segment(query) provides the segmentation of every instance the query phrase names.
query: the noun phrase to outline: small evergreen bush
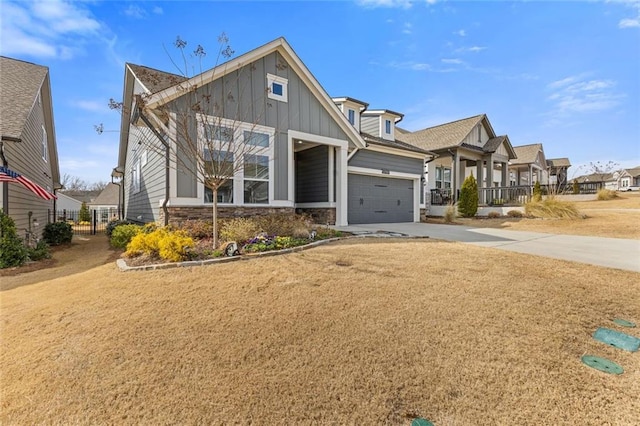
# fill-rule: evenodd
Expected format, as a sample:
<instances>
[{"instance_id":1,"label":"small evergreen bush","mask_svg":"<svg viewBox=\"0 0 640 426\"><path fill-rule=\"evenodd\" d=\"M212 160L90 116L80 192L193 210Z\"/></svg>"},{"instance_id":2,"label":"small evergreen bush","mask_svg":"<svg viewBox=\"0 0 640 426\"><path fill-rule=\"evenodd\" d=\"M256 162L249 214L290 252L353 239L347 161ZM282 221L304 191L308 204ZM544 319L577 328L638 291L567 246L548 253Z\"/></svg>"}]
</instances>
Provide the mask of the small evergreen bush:
<instances>
[{"instance_id":1,"label":"small evergreen bush","mask_svg":"<svg viewBox=\"0 0 640 426\"><path fill-rule=\"evenodd\" d=\"M580 193L580 189L579 184L575 179L572 184L573 195L574 194L578 194Z\"/></svg>"},{"instance_id":2,"label":"small evergreen bush","mask_svg":"<svg viewBox=\"0 0 640 426\"><path fill-rule=\"evenodd\" d=\"M133 224L131 221L125 220L116 219L109 221L106 227L105 231L108 238L111 238L114 229L120 225L124 225Z\"/></svg>"},{"instance_id":3,"label":"small evergreen bush","mask_svg":"<svg viewBox=\"0 0 640 426\"><path fill-rule=\"evenodd\" d=\"M54 246L71 243L73 235L73 230L72 226L68 223L64 222L53 222L48 224L44 227L43 234L43 240L50 245Z\"/></svg>"},{"instance_id":4,"label":"small evergreen bush","mask_svg":"<svg viewBox=\"0 0 640 426\"><path fill-rule=\"evenodd\" d=\"M82 202L81 208L79 212L79 215L78 220L81 222L90 222L91 220L91 213L86 203Z\"/></svg>"},{"instance_id":5,"label":"small evergreen bush","mask_svg":"<svg viewBox=\"0 0 640 426\"><path fill-rule=\"evenodd\" d=\"M142 226L133 224L126 224L124 225L120 225L114 228L110 239L110 243L113 247L122 249L126 249L129 243L133 237L142 232Z\"/></svg>"},{"instance_id":6,"label":"small evergreen bush","mask_svg":"<svg viewBox=\"0 0 640 426\"><path fill-rule=\"evenodd\" d=\"M533 188L533 193L532 198L534 202L539 202L542 198L542 190L539 181L536 181Z\"/></svg>"},{"instance_id":7,"label":"small evergreen bush","mask_svg":"<svg viewBox=\"0 0 640 426\"><path fill-rule=\"evenodd\" d=\"M460 193L460 198L458 202L458 212L464 217L472 217L476 215L478 208L478 189L476 180L472 174L464 180Z\"/></svg>"},{"instance_id":8,"label":"small evergreen bush","mask_svg":"<svg viewBox=\"0 0 640 426\"><path fill-rule=\"evenodd\" d=\"M0 211L0 269L22 265L27 260L28 252L22 241L18 236L16 230L15 223L11 217Z\"/></svg>"},{"instance_id":9,"label":"small evergreen bush","mask_svg":"<svg viewBox=\"0 0 640 426\"><path fill-rule=\"evenodd\" d=\"M33 261L37 261L51 258L50 250L49 249L49 245L44 240L40 240L34 248L27 248L27 254L29 259Z\"/></svg>"}]
</instances>

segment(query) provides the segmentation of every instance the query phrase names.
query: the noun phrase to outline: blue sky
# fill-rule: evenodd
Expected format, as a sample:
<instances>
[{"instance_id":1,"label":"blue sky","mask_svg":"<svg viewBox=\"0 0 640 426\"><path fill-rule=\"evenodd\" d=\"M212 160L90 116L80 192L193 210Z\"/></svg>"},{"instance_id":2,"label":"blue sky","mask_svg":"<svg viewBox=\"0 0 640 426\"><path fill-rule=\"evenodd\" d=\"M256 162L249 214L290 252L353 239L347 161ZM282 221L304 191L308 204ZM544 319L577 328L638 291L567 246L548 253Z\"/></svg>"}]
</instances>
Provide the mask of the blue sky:
<instances>
[{"instance_id":1,"label":"blue sky","mask_svg":"<svg viewBox=\"0 0 640 426\"><path fill-rule=\"evenodd\" d=\"M178 35L192 45L201 44L212 53L217 47L217 35L225 31L236 56L283 35L330 96L350 96L368 102L373 109L386 108L406 114L399 126L415 130L486 112L497 134L508 134L513 146L542 142L547 158L569 157L574 166L569 173L573 177L578 166L594 161L615 161L623 167L640 166L640 1L544 2L486 2L379 0L306 2L209 2L161 1L11 2L0 0L0 54L50 67L61 172L78 176L89 182L107 181L117 162L119 116L107 107L109 98L121 99L125 61L170 71L174 70L167 52L176 55L172 44ZM99 136L92 127L103 122L105 132ZM216 64L212 54L207 65Z\"/></svg>"}]
</instances>

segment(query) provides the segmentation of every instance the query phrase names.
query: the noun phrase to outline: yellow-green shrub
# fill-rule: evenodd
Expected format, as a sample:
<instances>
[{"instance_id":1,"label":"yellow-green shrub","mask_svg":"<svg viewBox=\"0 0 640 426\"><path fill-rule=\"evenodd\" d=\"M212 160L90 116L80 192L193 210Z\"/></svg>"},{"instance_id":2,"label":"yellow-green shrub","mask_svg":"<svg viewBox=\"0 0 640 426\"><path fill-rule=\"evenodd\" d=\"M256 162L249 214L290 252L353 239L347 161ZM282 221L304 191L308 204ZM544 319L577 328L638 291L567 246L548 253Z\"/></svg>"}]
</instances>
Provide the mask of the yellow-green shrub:
<instances>
[{"instance_id":1,"label":"yellow-green shrub","mask_svg":"<svg viewBox=\"0 0 640 426\"><path fill-rule=\"evenodd\" d=\"M221 241L235 241L241 244L255 237L261 230L258 225L253 219L247 218L234 218L224 223L221 228L219 234Z\"/></svg>"},{"instance_id":2,"label":"yellow-green shrub","mask_svg":"<svg viewBox=\"0 0 640 426\"><path fill-rule=\"evenodd\" d=\"M597 193L597 200L601 201L605 201L613 199L618 197L617 193L615 191L607 189L600 189Z\"/></svg>"},{"instance_id":3,"label":"yellow-green shrub","mask_svg":"<svg viewBox=\"0 0 640 426\"><path fill-rule=\"evenodd\" d=\"M540 201L531 201L525 204L525 211L528 215L540 218L551 218L574 219L578 219L583 217L573 203L556 199L552 197L549 197Z\"/></svg>"},{"instance_id":4,"label":"yellow-green shrub","mask_svg":"<svg viewBox=\"0 0 640 426\"><path fill-rule=\"evenodd\" d=\"M124 225L120 225L114 228L111 235L110 240L110 244L114 247L123 249L127 248L127 246L134 237L141 232L142 228L141 226L133 224L126 224Z\"/></svg>"},{"instance_id":5,"label":"yellow-green shrub","mask_svg":"<svg viewBox=\"0 0 640 426\"><path fill-rule=\"evenodd\" d=\"M134 257L144 254L153 257L158 257L165 260L176 262L184 260L188 258L190 249L195 248L195 241L183 231L171 231L164 228L159 228L154 231L147 233L139 233L133 238L127 247L126 255Z\"/></svg>"}]
</instances>

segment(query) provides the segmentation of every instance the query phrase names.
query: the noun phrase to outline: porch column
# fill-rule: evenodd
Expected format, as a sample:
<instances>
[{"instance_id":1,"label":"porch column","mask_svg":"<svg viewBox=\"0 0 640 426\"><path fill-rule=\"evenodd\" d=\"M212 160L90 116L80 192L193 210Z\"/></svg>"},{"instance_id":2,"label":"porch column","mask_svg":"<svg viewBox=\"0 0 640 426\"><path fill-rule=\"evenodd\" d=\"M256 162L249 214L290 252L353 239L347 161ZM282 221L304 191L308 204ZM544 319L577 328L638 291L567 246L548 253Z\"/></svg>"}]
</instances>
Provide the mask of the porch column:
<instances>
[{"instance_id":1,"label":"porch column","mask_svg":"<svg viewBox=\"0 0 640 426\"><path fill-rule=\"evenodd\" d=\"M532 186L534 182L533 181L533 168L531 164L529 164L528 169L528 173L529 185Z\"/></svg>"},{"instance_id":2,"label":"porch column","mask_svg":"<svg viewBox=\"0 0 640 426\"><path fill-rule=\"evenodd\" d=\"M336 148L332 146L327 146L328 152L328 192L329 196L328 199L329 203L335 203L334 179L335 175L334 168L334 160L335 152Z\"/></svg>"},{"instance_id":3,"label":"porch column","mask_svg":"<svg viewBox=\"0 0 640 426\"><path fill-rule=\"evenodd\" d=\"M493 169L494 165L493 156L489 155L487 163L487 187L491 188L494 186L493 183Z\"/></svg>"},{"instance_id":4,"label":"porch column","mask_svg":"<svg viewBox=\"0 0 640 426\"><path fill-rule=\"evenodd\" d=\"M348 195L347 197L348 188L347 157L348 153L346 147L336 147L336 185L337 191L336 198L336 226L348 226L348 221L347 217L348 211Z\"/></svg>"},{"instance_id":5,"label":"porch column","mask_svg":"<svg viewBox=\"0 0 640 426\"><path fill-rule=\"evenodd\" d=\"M484 181L483 183L484 175L484 158L479 159L476 164L477 172L477 183L479 190L479 203L484 205L485 201L484 193L486 192L479 189L484 187Z\"/></svg>"},{"instance_id":6,"label":"porch column","mask_svg":"<svg viewBox=\"0 0 640 426\"><path fill-rule=\"evenodd\" d=\"M452 199L455 203L457 200L457 192L460 186L459 179L460 160L459 153L456 151L454 156L454 160L452 174L451 178L453 182L452 183Z\"/></svg>"},{"instance_id":7,"label":"porch column","mask_svg":"<svg viewBox=\"0 0 640 426\"><path fill-rule=\"evenodd\" d=\"M501 163L502 167L502 179L501 186L505 187L509 186L510 182L509 181L509 175L508 164L507 162L503 162Z\"/></svg>"}]
</instances>

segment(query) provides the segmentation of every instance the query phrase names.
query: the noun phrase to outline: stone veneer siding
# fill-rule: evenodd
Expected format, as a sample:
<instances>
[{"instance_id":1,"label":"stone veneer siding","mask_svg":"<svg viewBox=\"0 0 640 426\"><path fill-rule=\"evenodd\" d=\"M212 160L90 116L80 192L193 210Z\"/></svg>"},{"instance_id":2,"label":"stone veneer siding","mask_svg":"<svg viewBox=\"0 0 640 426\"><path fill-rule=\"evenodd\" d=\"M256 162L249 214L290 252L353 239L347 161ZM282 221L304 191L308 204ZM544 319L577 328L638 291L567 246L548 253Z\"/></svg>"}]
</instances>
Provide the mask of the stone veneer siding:
<instances>
[{"instance_id":1,"label":"stone veneer siding","mask_svg":"<svg viewBox=\"0 0 640 426\"><path fill-rule=\"evenodd\" d=\"M218 206L218 218L230 218L245 217L262 216L274 214L292 214L296 213L294 208L286 207L244 207L240 206L236 207ZM168 207L169 217L169 223L173 225L178 225L187 220L204 220L211 221L212 217L212 207L208 206L190 206L186 207ZM161 208L160 213L159 223L163 223L164 219L164 214Z\"/></svg>"},{"instance_id":2,"label":"stone veneer siding","mask_svg":"<svg viewBox=\"0 0 640 426\"><path fill-rule=\"evenodd\" d=\"M302 213L310 215L314 223L321 224L335 225L336 219L336 208L297 208L295 213Z\"/></svg>"}]
</instances>

